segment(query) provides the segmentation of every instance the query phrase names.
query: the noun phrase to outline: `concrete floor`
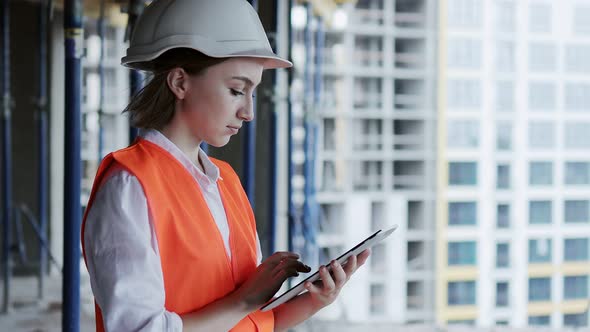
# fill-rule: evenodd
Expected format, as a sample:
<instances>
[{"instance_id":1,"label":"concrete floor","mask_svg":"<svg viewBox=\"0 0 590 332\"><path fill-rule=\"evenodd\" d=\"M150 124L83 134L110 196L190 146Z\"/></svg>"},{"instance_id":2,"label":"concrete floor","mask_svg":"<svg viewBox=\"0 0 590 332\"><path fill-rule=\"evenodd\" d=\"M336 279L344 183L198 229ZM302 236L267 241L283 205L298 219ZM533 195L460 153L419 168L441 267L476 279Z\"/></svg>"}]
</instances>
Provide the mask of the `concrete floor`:
<instances>
[{"instance_id":1,"label":"concrete floor","mask_svg":"<svg viewBox=\"0 0 590 332\"><path fill-rule=\"evenodd\" d=\"M61 275L47 277L46 282L44 300L37 299L38 283L36 277L23 277L13 278L11 282L11 306L8 314L0 314L0 331L21 332L55 332L62 331L61 323L62 309L62 280ZM81 298L80 331L94 331L94 304L87 275L81 275ZM0 289L0 303L2 302L3 296L3 289ZM3 288L1 282L0 288Z\"/></svg>"}]
</instances>

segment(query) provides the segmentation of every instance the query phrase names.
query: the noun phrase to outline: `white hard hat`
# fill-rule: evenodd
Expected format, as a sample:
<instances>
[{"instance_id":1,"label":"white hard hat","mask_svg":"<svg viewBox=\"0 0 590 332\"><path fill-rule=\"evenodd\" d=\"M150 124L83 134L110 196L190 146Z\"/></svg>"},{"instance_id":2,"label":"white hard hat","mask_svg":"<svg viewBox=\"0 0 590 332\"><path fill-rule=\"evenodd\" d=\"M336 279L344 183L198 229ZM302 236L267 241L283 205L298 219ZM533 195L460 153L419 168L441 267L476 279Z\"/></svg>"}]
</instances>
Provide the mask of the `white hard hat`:
<instances>
[{"instance_id":1,"label":"white hard hat","mask_svg":"<svg viewBox=\"0 0 590 332\"><path fill-rule=\"evenodd\" d=\"M292 63L280 57L273 52L257 13L251 5L245 0L155 0L148 6L144 10L138 19L132 34L129 47L121 62L125 66L136 69L146 69L142 64L155 59L167 50L178 48L191 48L213 58L246 57L269 59L263 63L265 68L282 68L291 67Z\"/></svg>"}]
</instances>

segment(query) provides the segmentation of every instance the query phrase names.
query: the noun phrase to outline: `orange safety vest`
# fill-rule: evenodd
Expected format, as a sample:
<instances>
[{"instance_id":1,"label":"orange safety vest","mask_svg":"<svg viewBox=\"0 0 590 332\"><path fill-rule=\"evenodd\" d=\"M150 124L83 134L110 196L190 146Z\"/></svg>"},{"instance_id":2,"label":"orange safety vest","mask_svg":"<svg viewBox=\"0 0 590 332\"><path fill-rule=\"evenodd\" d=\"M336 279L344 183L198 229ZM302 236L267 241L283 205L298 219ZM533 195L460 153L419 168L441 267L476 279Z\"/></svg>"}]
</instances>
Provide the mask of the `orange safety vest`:
<instances>
[{"instance_id":1,"label":"orange safety vest","mask_svg":"<svg viewBox=\"0 0 590 332\"><path fill-rule=\"evenodd\" d=\"M227 163L211 159L220 170L221 179L217 183L227 217L230 233L231 260L227 255L222 237L212 216L198 184L186 168L169 153L157 145L146 140L140 139L129 147L110 154L104 158L97 173L82 225L82 239L83 239L85 219L104 176L112 165L118 164L137 178L142 186L155 226L162 267L165 292L165 309L180 315L192 312L234 291L257 268L256 233L256 226L253 212L237 175ZM238 323L231 331L236 332L256 331L261 332L274 331L274 317L272 311L266 312L257 311L250 314ZM96 329L101 332L105 330L100 308L95 304ZM85 257L84 244L82 240L83 252Z\"/></svg>"}]
</instances>

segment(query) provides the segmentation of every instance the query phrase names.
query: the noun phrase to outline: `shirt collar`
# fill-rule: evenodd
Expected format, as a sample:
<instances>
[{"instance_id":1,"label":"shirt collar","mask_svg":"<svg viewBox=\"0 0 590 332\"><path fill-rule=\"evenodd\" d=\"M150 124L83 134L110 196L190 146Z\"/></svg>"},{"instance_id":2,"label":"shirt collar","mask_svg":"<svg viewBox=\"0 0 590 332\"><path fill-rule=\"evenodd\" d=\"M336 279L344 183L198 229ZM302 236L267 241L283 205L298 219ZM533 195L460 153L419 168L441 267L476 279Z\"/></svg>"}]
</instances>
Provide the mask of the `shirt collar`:
<instances>
[{"instance_id":1,"label":"shirt collar","mask_svg":"<svg viewBox=\"0 0 590 332\"><path fill-rule=\"evenodd\" d=\"M221 179L219 168L212 162L204 151L199 147L197 152L203 166L204 172L191 161L189 157L183 152L177 146L158 130L150 129L144 129L139 131L139 136L146 140L159 146L168 152L174 157L192 174L197 177L206 177L212 182L217 182L218 179Z\"/></svg>"}]
</instances>

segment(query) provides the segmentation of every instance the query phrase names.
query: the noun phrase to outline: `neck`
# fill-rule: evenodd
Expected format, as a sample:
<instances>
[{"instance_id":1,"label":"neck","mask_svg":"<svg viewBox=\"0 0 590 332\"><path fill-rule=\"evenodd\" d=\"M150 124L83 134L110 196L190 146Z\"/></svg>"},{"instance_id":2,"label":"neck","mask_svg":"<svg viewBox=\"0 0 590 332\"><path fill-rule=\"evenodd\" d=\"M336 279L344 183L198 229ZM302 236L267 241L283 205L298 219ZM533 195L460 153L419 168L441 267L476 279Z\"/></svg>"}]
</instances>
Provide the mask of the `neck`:
<instances>
[{"instance_id":1,"label":"neck","mask_svg":"<svg viewBox=\"0 0 590 332\"><path fill-rule=\"evenodd\" d=\"M177 124L176 121L172 121L161 130L162 134L168 138L172 142L186 155L196 164L200 166L200 162L198 157L199 145L202 142L191 135L189 130L184 126Z\"/></svg>"}]
</instances>

